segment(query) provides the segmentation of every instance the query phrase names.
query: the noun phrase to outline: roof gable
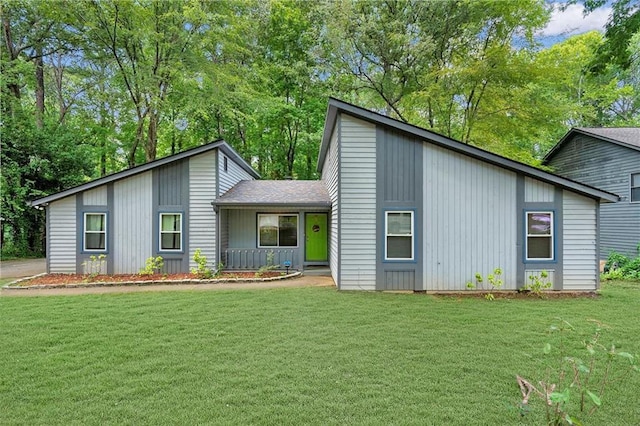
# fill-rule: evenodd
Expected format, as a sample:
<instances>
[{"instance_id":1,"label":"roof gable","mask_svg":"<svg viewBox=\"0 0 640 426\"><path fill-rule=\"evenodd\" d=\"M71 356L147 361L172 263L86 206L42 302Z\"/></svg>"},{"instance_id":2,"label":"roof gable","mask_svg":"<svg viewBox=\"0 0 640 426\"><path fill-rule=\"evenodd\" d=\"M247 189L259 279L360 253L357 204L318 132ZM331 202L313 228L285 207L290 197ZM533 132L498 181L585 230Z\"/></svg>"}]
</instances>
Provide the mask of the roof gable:
<instances>
[{"instance_id":1,"label":"roof gable","mask_svg":"<svg viewBox=\"0 0 640 426\"><path fill-rule=\"evenodd\" d=\"M261 176L228 144L223 140L218 140L213 142L197 147L169 156L131 168L102 177L63 191L34 200L30 202L30 206L40 206L105 184L113 182L148 171L161 166L198 155L218 148L231 158L245 170L257 179Z\"/></svg>"},{"instance_id":2,"label":"roof gable","mask_svg":"<svg viewBox=\"0 0 640 426\"><path fill-rule=\"evenodd\" d=\"M602 128L591 128L581 127L570 129L561 139L545 156L543 160L543 164L548 164L555 155L570 141L575 137L579 135L584 135L589 136L607 143L611 143L625 147L634 150L640 151L640 127Z\"/></svg>"},{"instance_id":3,"label":"roof gable","mask_svg":"<svg viewBox=\"0 0 640 426\"><path fill-rule=\"evenodd\" d=\"M553 174L529 165L483 150L417 126L412 125L336 99L331 97L326 116L325 127L318 162L318 171L321 172L327 153L333 131L340 113L345 113L360 119L379 125L389 127L408 134L427 143L431 143L514 172L572 191L591 198L615 203L619 199L617 195Z\"/></svg>"}]
</instances>

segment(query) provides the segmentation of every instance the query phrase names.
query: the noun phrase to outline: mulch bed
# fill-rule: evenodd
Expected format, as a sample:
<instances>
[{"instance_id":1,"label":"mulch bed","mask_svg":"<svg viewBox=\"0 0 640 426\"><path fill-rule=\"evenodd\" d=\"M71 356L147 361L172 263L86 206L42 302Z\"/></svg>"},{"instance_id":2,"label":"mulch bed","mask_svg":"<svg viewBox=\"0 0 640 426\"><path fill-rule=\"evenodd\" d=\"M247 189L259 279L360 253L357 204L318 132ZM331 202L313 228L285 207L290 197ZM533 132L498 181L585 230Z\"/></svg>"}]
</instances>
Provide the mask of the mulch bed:
<instances>
[{"instance_id":1,"label":"mulch bed","mask_svg":"<svg viewBox=\"0 0 640 426\"><path fill-rule=\"evenodd\" d=\"M497 299L550 299L573 298L596 298L600 296L599 292L591 291L561 291L547 290L538 295L529 291L524 291L520 292L516 291L505 291L493 292L494 298ZM453 298L485 298L487 292L477 291L461 291L457 292L430 292L429 294L433 296Z\"/></svg>"},{"instance_id":2,"label":"mulch bed","mask_svg":"<svg viewBox=\"0 0 640 426\"><path fill-rule=\"evenodd\" d=\"M111 283L135 283L164 282L194 280L201 279L198 275L189 273L171 274L153 274L149 275L129 274L103 275L91 276L88 275L55 273L42 275L18 283L19 286L51 285L54 286L72 284ZM226 272L214 277L220 280L235 280L278 277L284 275L279 272L270 271L261 274L258 278L255 272Z\"/></svg>"}]
</instances>

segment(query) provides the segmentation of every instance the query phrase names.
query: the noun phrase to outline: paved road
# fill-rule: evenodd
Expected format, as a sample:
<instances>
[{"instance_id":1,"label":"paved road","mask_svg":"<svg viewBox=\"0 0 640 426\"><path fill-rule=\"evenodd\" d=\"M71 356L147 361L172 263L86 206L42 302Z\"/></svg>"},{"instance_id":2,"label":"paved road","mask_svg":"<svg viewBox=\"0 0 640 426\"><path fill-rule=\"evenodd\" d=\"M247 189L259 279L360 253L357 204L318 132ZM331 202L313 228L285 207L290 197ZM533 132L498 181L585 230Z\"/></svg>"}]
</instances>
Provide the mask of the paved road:
<instances>
[{"instance_id":1,"label":"paved road","mask_svg":"<svg viewBox=\"0 0 640 426\"><path fill-rule=\"evenodd\" d=\"M19 260L0 261L0 278L18 278L31 276L46 272L46 259L21 259Z\"/></svg>"}]
</instances>

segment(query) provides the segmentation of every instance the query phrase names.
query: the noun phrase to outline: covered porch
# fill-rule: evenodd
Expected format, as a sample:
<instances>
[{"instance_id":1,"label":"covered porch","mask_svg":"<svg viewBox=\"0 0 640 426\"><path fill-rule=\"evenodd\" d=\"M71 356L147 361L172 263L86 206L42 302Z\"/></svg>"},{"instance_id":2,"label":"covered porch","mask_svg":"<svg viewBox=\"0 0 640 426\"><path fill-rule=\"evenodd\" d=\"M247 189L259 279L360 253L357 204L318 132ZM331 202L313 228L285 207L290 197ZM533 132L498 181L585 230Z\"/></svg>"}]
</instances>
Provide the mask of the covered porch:
<instances>
[{"instance_id":1,"label":"covered porch","mask_svg":"<svg viewBox=\"0 0 640 426\"><path fill-rule=\"evenodd\" d=\"M227 270L254 270L267 266L280 270L289 269L300 270L313 266L328 266L329 232L329 223L328 214L331 208L331 204L327 190L321 181L241 181L221 197L212 203L218 215L218 236L219 260Z\"/></svg>"}]
</instances>

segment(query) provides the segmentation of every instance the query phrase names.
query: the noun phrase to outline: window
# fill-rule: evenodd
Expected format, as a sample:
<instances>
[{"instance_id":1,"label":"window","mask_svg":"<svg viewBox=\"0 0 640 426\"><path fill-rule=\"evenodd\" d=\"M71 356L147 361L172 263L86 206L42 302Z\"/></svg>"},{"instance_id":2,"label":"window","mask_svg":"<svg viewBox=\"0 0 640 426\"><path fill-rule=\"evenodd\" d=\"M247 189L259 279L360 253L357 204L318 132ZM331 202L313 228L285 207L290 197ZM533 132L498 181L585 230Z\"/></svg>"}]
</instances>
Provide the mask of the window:
<instances>
[{"instance_id":1,"label":"window","mask_svg":"<svg viewBox=\"0 0 640 426\"><path fill-rule=\"evenodd\" d=\"M385 227L386 231L385 240L385 260L414 260L414 248L413 239L414 235L413 216L413 211L387 211L385 217Z\"/></svg>"},{"instance_id":2,"label":"window","mask_svg":"<svg viewBox=\"0 0 640 426\"><path fill-rule=\"evenodd\" d=\"M228 170L228 159L227 157L223 157L223 166L224 172L227 172Z\"/></svg>"},{"instance_id":3,"label":"window","mask_svg":"<svg viewBox=\"0 0 640 426\"><path fill-rule=\"evenodd\" d=\"M553 216L553 212L526 212L526 236L527 240L526 245L526 260L551 260L554 258L553 247L553 231L554 227Z\"/></svg>"},{"instance_id":4,"label":"window","mask_svg":"<svg viewBox=\"0 0 640 426\"><path fill-rule=\"evenodd\" d=\"M160 213L160 251L182 251L182 213Z\"/></svg>"},{"instance_id":5,"label":"window","mask_svg":"<svg viewBox=\"0 0 640 426\"><path fill-rule=\"evenodd\" d=\"M640 173L632 173L630 179L630 202L640 202Z\"/></svg>"},{"instance_id":6,"label":"window","mask_svg":"<svg viewBox=\"0 0 640 426\"><path fill-rule=\"evenodd\" d=\"M84 251L106 251L106 213L84 213Z\"/></svg>"},{"instance_id":7,"label":"window","mask_svg":"<svg viewBox=\"0 0 640 426\"><path fill-rule=\"evenodd\" d=\"M298 244L297 233L298 235L298 215L270 214L258 214L258 247L296 247Z\"/></svg>"}]
</instances>

